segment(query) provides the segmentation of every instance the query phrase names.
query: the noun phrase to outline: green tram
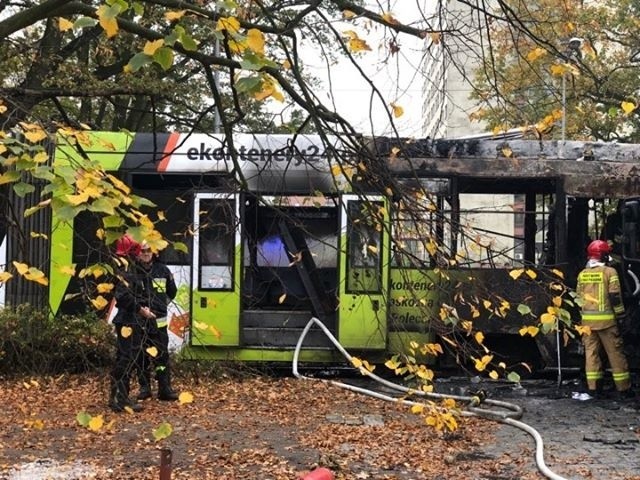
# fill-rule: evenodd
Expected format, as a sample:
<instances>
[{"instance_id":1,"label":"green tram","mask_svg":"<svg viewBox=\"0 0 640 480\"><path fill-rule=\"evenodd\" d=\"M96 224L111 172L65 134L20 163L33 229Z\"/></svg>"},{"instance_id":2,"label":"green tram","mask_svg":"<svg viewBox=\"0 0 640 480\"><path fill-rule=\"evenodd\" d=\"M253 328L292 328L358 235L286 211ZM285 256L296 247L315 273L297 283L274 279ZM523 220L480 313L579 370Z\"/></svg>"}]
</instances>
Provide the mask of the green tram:
<instances>
[{"instance_id":1,"label":"green tram","mask_svg":"<svg viewBox=\"0 0 640 480\"><path fill-rule=\"evenodd\" d=\"M309 135L234 135L237 163L232 160L224 135L91 132L91 143L80 149L60 140L53 150L54 166L71 165L85 157L96 162L131 188L133 193L152 201L163 214L155 226L167 240L184 244L187 249L167 248L159 254L175 275L180 290L170 309L169 327L172 344L193 358L239 361L290 362L300 334L311 317L319 318L349 352L377 362L406 349L408 344L438 341L433 325L440 324L439 335L447 332L447 316L468 319L485 334L487 345L506 358L529 362L536 367L553 367L571 352L552 335L522 336L520 329L531 321L515 308L524 302L534 311L548 301L540 295L540 278L515 283L509 273L518 268L563 270L570 278L580 267L589 237L589 217L601 203L591 191L577 197L563 175L548 168L542 173L518 172L519 166L492 171L479 165L472 171L463 171L451 152L452 143L440 142L438 148L449 148L441 156L430 143L428 154L419 142L411 142L410 156L401 162L390 161L393 140L371 139L371 147L387 162L394 179L392 188L348 189L332 155L341 148L338 140ZM16 278L0 288L0 301L10 306L26 302L49 307L53 313L72 314L88 306L78 293L87 288L86 280L62 272L65 265L81 267L107 261L110 253L96 236L101 220L87 211L79 214L71 225L45 209L27 218L20 235L4 223L1 253L6 266L14 259L40 267L50 280L48 289ZM302 346L300 361L322 363L343 360L321 330L313 328ZM50 233L47 246L25 234L26 229ZM29 199L14 199L14 208L29 208ZM402 202L413 202L409 216Z\"/></svg>"}]
</instances>

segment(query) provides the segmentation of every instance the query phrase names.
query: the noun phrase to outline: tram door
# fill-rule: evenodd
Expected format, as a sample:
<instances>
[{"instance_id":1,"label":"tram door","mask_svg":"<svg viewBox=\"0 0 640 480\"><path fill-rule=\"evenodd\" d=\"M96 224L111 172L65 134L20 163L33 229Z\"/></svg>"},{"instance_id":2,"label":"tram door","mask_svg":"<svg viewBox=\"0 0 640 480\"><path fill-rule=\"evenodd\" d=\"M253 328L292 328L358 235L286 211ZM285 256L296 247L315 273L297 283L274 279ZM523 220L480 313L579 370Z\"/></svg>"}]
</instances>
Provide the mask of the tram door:
<instances>
[{"instance_id":1,"label":"tram door","mask_svg":"<svg viewBox=\"0 0 640 480\"><path fill-rule=\"evenodd\" d=\"M389 277L389 248L388 227L389 217L385 197L373 196L342 195L340 251L339 324L338 330L340 343L345 347L369 349L385 349L387 340L387 297Z\"/></svg>"},{"instance_id":2,"label":"tram door","mask_svg":"<svg viewBox=\"0 0 640 480\"><path fill-rule=\"evenodd\" d=\"M240 342L239 320L240 312L240 284L241 236L239 218L239 199L237 194L215 193L199 193L194 196L193 217L192 281L191 318L191 344L198 345L237 346Z\"/></svg>"}]
</instances>

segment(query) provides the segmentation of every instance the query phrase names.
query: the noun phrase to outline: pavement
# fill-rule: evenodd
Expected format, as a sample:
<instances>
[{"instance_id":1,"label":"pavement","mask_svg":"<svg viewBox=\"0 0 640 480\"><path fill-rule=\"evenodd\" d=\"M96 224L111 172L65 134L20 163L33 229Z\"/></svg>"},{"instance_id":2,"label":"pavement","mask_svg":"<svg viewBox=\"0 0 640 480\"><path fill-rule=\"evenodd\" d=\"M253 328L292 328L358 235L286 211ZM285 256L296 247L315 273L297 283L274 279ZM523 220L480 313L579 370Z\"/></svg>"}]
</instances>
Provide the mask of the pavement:
<instances>
[{"instance_id":1,"label":"pavement","mask_svg":"<svg viewBox=\"0 0 640 480\"><path fill-rule=\"evenodd\" d=\"M482 389L489 398L519 405L524 411L521 421L536 430L543 439L542 459L549 471L543 475L536 465L536 444L534 438L524 430L497 421L493 440L483 446L482 454L499 460L495 475L484 479L489 480L514 479L515 466L533 474L527 478L549 478L573 480L583 479L614 480L640 480L640 411L636 402L618 402L612 399L584 400L584 390L578 379L542 379L522 381L519 385L475 378L441 378L436 385L436 392L465 395ZM513 460L513 462L505 461L505 455Z\"/></svg>"}]
</instances>

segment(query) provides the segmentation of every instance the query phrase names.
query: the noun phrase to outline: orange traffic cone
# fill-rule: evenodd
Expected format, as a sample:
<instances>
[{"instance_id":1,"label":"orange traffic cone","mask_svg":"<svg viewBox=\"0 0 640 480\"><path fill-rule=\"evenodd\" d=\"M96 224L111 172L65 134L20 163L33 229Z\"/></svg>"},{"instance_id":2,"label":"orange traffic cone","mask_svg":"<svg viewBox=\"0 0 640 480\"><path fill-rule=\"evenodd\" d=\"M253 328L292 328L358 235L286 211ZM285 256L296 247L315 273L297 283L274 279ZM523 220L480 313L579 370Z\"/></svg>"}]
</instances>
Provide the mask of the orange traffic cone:
<instances>
[{"instance_id":1,"label":"orange traffic cone","mask_svg":"<svg viewBox=\"0 0 640 480\"><path fill-rule=\"evenodd\" d=\"M318 468L303 476L301 480L335 480L335 477L331 471L325 468Z\"/></svg>"}]
</instances>

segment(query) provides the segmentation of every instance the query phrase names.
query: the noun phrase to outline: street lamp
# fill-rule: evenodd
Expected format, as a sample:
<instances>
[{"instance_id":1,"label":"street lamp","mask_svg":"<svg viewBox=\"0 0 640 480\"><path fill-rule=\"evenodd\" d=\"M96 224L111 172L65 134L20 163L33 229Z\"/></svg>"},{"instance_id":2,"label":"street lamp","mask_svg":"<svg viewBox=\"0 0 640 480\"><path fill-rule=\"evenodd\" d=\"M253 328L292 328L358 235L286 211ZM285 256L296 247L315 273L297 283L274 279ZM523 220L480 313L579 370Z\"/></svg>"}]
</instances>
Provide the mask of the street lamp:
<instances>
[{"instance_id":1,"label":"street lamp","mask_svg":"<svg viewBox=\"0 0 640 480\"><path fill-rule=\"evenodd\" d=\"M563 70L562 77L562 109L561 132L561 142L559 152L559 157L564 158L566 139L566 74ZM580 49L584 39L577 37L572 37L567 43L567 47L563 55L563 57L569 62L573 63L581 58L581 53Z\"/></svg>"}]
</instances>

